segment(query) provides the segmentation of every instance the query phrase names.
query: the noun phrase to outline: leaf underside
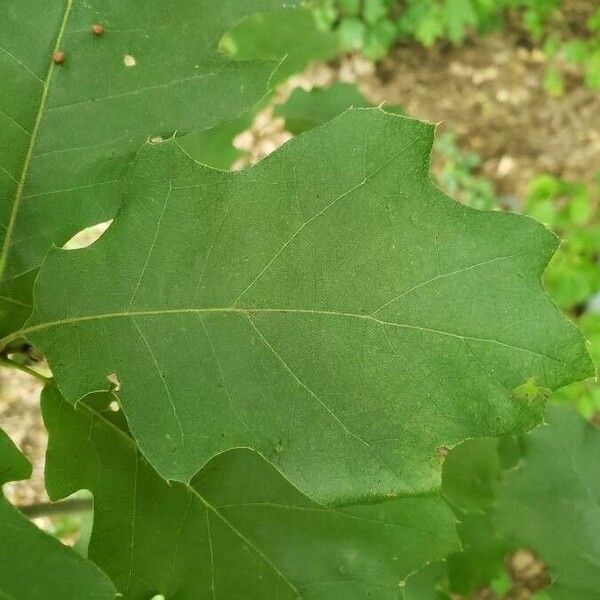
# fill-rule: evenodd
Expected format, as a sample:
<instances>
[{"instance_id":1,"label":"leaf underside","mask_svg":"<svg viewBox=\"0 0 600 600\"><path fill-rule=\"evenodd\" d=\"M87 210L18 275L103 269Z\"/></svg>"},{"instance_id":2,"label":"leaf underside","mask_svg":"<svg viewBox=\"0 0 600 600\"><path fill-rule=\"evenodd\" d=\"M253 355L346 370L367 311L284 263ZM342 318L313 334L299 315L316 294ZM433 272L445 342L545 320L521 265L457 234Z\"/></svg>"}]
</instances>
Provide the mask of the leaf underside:
<instances>
[{"instance_id":1,"label":"leaf underside","mask_svg":"<svg viewBox=\"0 0 600 600\"><path fill-rule=\"evenodd\" d=\"M592 368L580 334L543 292L540 276L557 243L553 235L535 221L518 215L476 211L455 203L432 185L428 172L433 126L373 109L349 111L329 124L300 136L250 170L234 173L214 171L191 161L174 141L148 145L138 154L123 208L111 227L95 245L80 251L52 250L41 270L36 287L36 314L21 333L45 352L63 395L74 403L89 392L109 389L108 375L120 381L119 399L139 448L164 478L187 482L213 457L232 448L250 447L271 461L294 485L321 503L342 504L396 494L429 492L439 484L440 446L450 446L467 437L507 434L529 428L541 419L544 399L511 393L526 382L549 390L590 374Z\"/></svg>"}]
</instances>

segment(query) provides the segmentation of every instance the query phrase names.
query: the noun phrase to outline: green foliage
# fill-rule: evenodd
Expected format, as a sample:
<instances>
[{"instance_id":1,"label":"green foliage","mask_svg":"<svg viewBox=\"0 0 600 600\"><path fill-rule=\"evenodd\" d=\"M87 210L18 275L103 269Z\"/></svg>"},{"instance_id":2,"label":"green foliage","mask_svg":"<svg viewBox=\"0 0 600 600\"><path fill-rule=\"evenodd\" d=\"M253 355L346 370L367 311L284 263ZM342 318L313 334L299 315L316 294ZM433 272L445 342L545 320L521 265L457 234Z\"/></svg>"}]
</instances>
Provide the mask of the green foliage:
<instances>
[{"instance_id":1,"label":"green foliage","mask_svg":"<svg viewBox=\"0 0 600 600\"><path fill-rule=\"evenodd\" d=\"M434 591L441 588L452 594L470 594L487 584L499 593L505 593L512 585L504 571L503 562L507 552L523 548L533 551L549 567L552 585L536 598L580 600L591 600L599 597L600 582L597 567L599 556L596 542L600 525L596 508L600 495L595 474L600 456L600 431L584 421L571 407L552 405L548 415L549 424L517 438L470 440L453 449L445 462L443 473L443 492L460 521L459 529L463 550L448 557L446 565L429 571L429 576L420 575L421 593L415 600L433 597ZM411 577L407 583L407 590L414 584Z\"/></svg>"},{"instance_id":2,"label":"green foliage","mask_svg":"<svg viewBox=\"0 0 600 600\"><path fill-rule=\"evenodd\" d=\"M259 0L249 3L197 0L193 5L182 0L172 3L168 12L160 2L146 2L143 11L131 4L96 0L84 3L68 0L52 2L5 0L0 8L0 79L12 82L0 89L2 136L0 140L0 223L0 276L3 280L23 275L24 279L1 284L11 288L7 298L24 303L23 281L33 281L35 274L25 275L39 266L51 245L62 245L78 230L113 217L121 197L120 178L137 148L145 139L204 130L247 111L264 94L275 63L271 61L232 62L216 52L219 39L226 29L250 13L283 5L280 0ZM104 36L94 36L89 29L97 21L105 24ZM52 61L53 50L64 51L65 60L61 65ZM2 310L2 315L12 318L10 311Z\"/></svg>"},{"instance_id":3,"label":"green foliage","mask_svg":"<svg viewBox=\"0 0 600 600\"><path fill-rule=\"evenodd\" d=\"M598 210L599 188L593 189L583 184L569 182L547 175L542 175L532 181L524 207L524 212L545 223L561 237L562 243L559 251L553 259L545 279L550 293L557 303L566 310L573 311L578 305L583 305L596 293L600 290L600 270L598 266L598 257L600 253L600 223Z\"/></svg>"},{"instance_id":4,"label":"green foliage","mask_svg":"<svg viewBox=\"0 0 600 600\"><path fill-rule=\"evenodd\" d=\"M455 198L468 206L481 210L491 210L498 207L499 200L496 196L492 183L488 180L476 175L475 171L481 162L480 156L474 153L464 151L456 144L456 136L451 132L446 132L436 139L435 151L443 157L443 167L438 177L438 181L441 187Z\"/></svg>"},{"instance_id":5,"label":"green foliage","mask_svg":"<svg viewBox=\"0 0 600 600\"><path fill-rule=\"evenodd\" d=\"M318 22L325 28L333 30L337 35L339 48L342 52L359 51L369 59L378 60L386 55L395 41L414 39L428 48L442 39L459 45L469 33L483 34L501 26L506 9L515 9L521 12L524 23L534 38L539 39L543 36L548 20L558 8L560 0L351 0L314 0Z\"/></svg>"},{"instance_id":6,"label":"green foliage","mask_svg":"<svg viewBox=\"0 0 600 600\"><path fill-rule=\"evenodd\" d=\"M532 181L524 209L526 213L549 225L562 239L561 246L551 261L545 276L545 283L553 299L576 320L588 341L590 352L596 368L600 368L600 314L590 309L594 298L600 293L600 223L598 210L599 192L598 186L593 187L582 184L569 182L544 174ZM570 385L558 391L556 397L562 400L575 403L583 415L590 418L600 410L600 387L596 381L590 380Z\"/></svg>"},{"instance_id":7,"label":"green foliage","mask_svg":"<svg viewBox=\"0 0 600 600\"><path fill-rule=\"evenodd\" d=\"M441 40L447 40L454 44L461 44L469 33L484 34L503 25L505 13L510 10L520 13L523 25L535 42L541 44L550 62L543 77L543 85L550 95L559 96L565 92L565 82L561 66L565 61L581 68L587 86L593 89L600 88L600 7L587 19L587 30L584 35L574 36L572 32L562 32L554 23L556 15L560 15L564 3L560 0L314 0L313 4L316 18L322 29L335 32L339 52L360 52L368 59L379 60L386 56L396 41L414 40L429 48Z\"/></svg>"},{"instance_id":8,"label":"green foliage","mask_svg":"<svg viewBox=\"0 0 600 600\"><path fill-rule=\"evenodd\" d=\"M519 468L506 474L504 482L499 491L497 504L494 510L494 521L502 536L511 541L513 546L531 548L546 562L553 576L553 583L548 592L549 598L559 600L591 600L600 598L600 553L597 542L600 532L600 518L597 508L600 497L600 479L596 476L600 458L600 432L567 407L552 408L548 416L549 425L538 429L523 438L523 458Z\"/></svg>"},{"instance_id":9,"label":"green foliage","mask_svg":"<svg viewBox=\"0 0 600 600\"><path fill-rule=\"evenodd\" d=\"M5 501L0 502L0 595L15 598L113 598L116 588L123 597L365 599L442 598L498 577L501 557L513 544L530 543L547 556L560 585L571 592L577 571L586 585L596 585L582 560L558 566L539 531L541 518L519 538L504 521L546 466L535 446L559 429L577 452L556 463L551 484L528 496L531 502L549 498L545 519L553 518L564 497L556 483L562 477L576 483L568 499L583 507L577 475L588 472L597 439L571 420L523 436L524 466L518 443L479 437L521 434L541 422L549 391L593 373L582 336L546 295L540 278L558 243L545 227L524 216L474 210L451 200L432 183L428 169L435 127L378 109L354 108L368 103L349 85L298 93L276 110L300 136L254 167L238 174L209 168L204 163L226 168L236 156L227 141L249 123L248 111L270 84L335 51L332 34L318 29L308 10L262 12L285 4L276 0L176 2L174 6L150 0L138 11L129 3L9 3L0 10L0 74L15 77L16 87L0 92L5 130L0 201L5 227L0 300L2 364L28 369L14 347L29 342L46 357L54 377L44 380L43 414L50 435L45 485L54 501L87 488L95 498L88 560L39 531ZM342 0L317 12L320 22L334 23L339 41L374 57L385 54L409 12L393 16L389 2ZM546 181L535 186L527 209L565 230L580 258L587 246L579 231L594 229L594 205L581 187ZM423 41L445 36L458 42L467 30L493 21L494 6L485 0L448 0L440 3L408 2L428 9L416 20ZM450 165L444 174L468 204L489 208L493 193L473 176L476 157L460 154L452 140L443 140ZM116 213L113 224L97 242L83 250L60 250L65 236ZM0 482L27 476L29 466L0 432ZM559 533L575 540L582 522L573 518ZM105 35L92 36L89 23L102 21ZM50 62L53 47L66 52L66 61ZM460 552L452 511L459 520ZM22 35L35 23L37 36ZM597 563L594 546L584 550Z\"/></svg>"},{"instance_id":10,"label":"green foliage","mask_svg":"<svg viewBox=\"0 0 600 600\"><path fill-rule=\"evenodd\" d=\"M90 392L109 387L108 375L114 373L120 384L119 399L142 452L163 477L186 482L215 455L236 447L250 447L272 461L295 486L321 502L336 504L394 493L424 493L435 487L440 473L437 448L463 439L526 429L539 421L544 403L517 400L511 391L533 377L540 387L552 389L591 374L591 365L578 331L562 316L542 290L539 278L558 241L535 221L506 213L473 211L447 198L431 182L428 171L433 126L373 109L356 109L291 141L254 168L235 174L213 171L191 161L174 141L144 145L128 180L126 204L107 233L86 251L51 250L37 278L35 316L14 337L26 337L48 357L57 383L69 401L76 402ZM479 418L470 418L471 406L482 407ZM378 417L364 422L366 407ZM172 348L189 348L183 356Z\"/></svg>"},{"instance_id":11,"label":"green foliage","mask_svg":"<svg viewBox=\"0 0 600 600\"><path fill-rule=\"evenodd\" d=\"M240 449L218 456L187 485L165 482L144 460L127 431L122 414L105 410L112 396L98 393L74 409L50 386L44 392L43 411L50 438L46 472L48 492L55 500L83 487L94 492L96 517L89 550L91 559L106 571L125 598L146 599L159 592L164 596L188 598L210 597L255 599L276 598L329 600L374 597L392 600L397 597L398 583L417 567L458 548L452 515L439 496L415 497L409 496L334 510L318 505L294 488L270 464L251 451Z\"/></svg>"},{"instance_id":12,"label":"green foliage","mask_svg":"<svg viewBox=\"0 0 600 600\"><path fill-rule=\"evenodd\" d=\"M339 52L359 52L370 60L379 60L387 55L394 43L401 41L414 40L429 48L441 40L447 40L454 44L461 44L469 33L484 34L503 25L505 13L509 10L516 11L534 42L541 44L549 61L543 80L543 86L550 95L559 96L566 90L562 67L564 62L580 66L587 86L593 89L600 88L600 7L587 18L587 32L576 37L571 31L563 32L555 23L564 3L560 0L354 0L346 2L342 0L313 0L313 8L317 21L323 30L332 31L337 39ZM293 31L289 39L296 38Z\"/></svg>"},{"instance_id":13,"label":"green foliage","mask_svg":"<svg viewBox=\"0 0 600 600\"><path fill-rule=\"evenodd\" d=\"M2 496L0 500L0 596L7 599L34 600L41 598L68 600L112 600L115 596L116 591L109 579L90 562L82 558L71 549L65 547L53 538L43 533L23 516ZM0 485L9 481L27 478L31 469L28 462L1 429L0 432Z\"/></svg>"},{"instance_id":14,"label":"green foliage","mask_svg":"<svg viewBox=\"0 0 600 600\"><path fill-rule=\"evenodd\" d=\"M565 83L559 66L563 61L577 66L581 69L586 85L592 89L600 89L600 7L586 20L587 32L579 37L572 37L572 35L565 35L555 31L546 32L547 38L544 45L544 49L550 60L550 65L546 70L544 85L548 92L555 95L561 95L564 91ZM542 31L540 31L540 37L542 37Z\"/></svg>"}]
</instances>

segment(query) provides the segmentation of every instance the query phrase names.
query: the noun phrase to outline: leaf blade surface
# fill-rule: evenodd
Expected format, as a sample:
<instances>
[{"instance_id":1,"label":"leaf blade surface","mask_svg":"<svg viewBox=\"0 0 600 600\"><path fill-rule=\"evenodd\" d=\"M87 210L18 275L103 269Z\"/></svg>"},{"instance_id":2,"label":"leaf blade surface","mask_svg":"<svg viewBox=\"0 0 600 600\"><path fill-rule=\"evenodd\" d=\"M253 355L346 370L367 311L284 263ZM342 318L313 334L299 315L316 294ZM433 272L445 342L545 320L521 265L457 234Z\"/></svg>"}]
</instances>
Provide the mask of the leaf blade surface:
<instances>
[{"instance_id":1,"label":"leaf blade surface","mask_svg":"<svg viewBox=\"0 0 600 600\"><path fill-rule=\"evenodd\" d=\"M233 447L251 447L274 463L297 487L321 502L345 504L360 498L431 491L439 485L440 446L450 446L467 437L506 434L530 428L542 417L544 391L588 375L592 369L580 334L553 305L543 290L540 276L557 243L552 234L532 220L514 215L473 211L450 200L432 185L427 170L433 127L376 110L352 110L325 126L298 137L253 169L237 173L217 172L192 162L173 142L147 147L139 154L125 205L112 226L94 246L78 252L52 251L40 273L36 291L37 313L21 333L45 351L62 392L73 403L91 391L107 389L107 376L114 372L121 384L119 394L129 425L145 456L165 478L187 481L211 458Z\"/></svg>"}]
</instances>

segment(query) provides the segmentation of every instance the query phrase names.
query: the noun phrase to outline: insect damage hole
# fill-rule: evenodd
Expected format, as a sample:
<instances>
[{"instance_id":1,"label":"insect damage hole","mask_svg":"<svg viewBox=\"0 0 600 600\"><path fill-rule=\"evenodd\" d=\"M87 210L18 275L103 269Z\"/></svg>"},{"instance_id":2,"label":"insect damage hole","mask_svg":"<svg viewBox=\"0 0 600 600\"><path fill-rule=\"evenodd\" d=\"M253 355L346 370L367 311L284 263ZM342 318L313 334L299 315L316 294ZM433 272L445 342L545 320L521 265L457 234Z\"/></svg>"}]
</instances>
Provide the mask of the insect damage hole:
<instances>
[{"instance_id":1,"label":"insect damage hole","mask_svg":"<svg viewBox=\"0 0 600 600\"><path fill-rule=\"evenodd\" d=\"M123 62L126 67L133 67L137 65L136 60L132 55L128 54L125 54L123 58Z\"/></svg>"},{"instance_id":2,"label":"insect damage hole","mask_svg":"<svg viewBox=\"0 0 600 600\"><path fill-rule=\"evenodd\" d=\"M121 385L116 373L113 372L108 374L106 378L109 383L109 390L114 392L118 392L120 389Z\"/></svg>"}]
</instances>

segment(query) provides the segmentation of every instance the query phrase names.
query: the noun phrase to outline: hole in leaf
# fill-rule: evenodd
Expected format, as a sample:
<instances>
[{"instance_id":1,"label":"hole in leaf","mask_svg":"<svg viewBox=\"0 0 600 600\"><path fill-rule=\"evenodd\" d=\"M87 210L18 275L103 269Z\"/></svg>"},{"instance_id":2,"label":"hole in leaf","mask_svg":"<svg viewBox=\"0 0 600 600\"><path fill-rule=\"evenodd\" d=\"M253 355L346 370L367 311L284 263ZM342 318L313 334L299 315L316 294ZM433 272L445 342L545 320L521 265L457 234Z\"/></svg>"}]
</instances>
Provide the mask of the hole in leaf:
<instances>
[{"instance_id":1,"label":"hole in leaf","mask_svg":"<svg viewBox=\"0 0 600 600\"><path fill-rule=\"evenodd\" d=\"M117 392L120 390L121 385L116 373L115 374L114 372L107 375L107 379L109 383L111 392L112 391Z\"/></svg>"},{"instance_id":2,"label":"hole in leaf","mask_svg":"<svg viewBox=\"0 0 600 600\"><path fill-rule=\"evenodd\" d=\"M78 232L61 247L66 250L72 250L84 248L89 246L99 239L108 228L112 222L112 220L104 222L86 228Z\"/></svg>"}]
</instances>

